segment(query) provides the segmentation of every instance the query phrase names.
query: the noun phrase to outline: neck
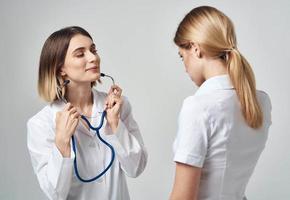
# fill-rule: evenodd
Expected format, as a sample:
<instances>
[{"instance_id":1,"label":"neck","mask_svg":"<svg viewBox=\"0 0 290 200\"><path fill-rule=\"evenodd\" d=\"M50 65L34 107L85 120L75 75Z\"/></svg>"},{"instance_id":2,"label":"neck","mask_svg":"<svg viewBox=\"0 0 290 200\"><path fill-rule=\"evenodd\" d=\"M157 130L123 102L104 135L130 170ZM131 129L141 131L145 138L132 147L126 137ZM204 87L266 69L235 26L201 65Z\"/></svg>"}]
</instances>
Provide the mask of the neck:
<instances>
[{"instance_id":1,"label":"neck","mask_svg":"<svg viewBox=\"0 0 290 200\"><path fill-rule=\"evenodd\" d=\"M226 64L220 59L210 59L206 61L204 69L204 76L206 80L212 77L222 75L228 74Z\"/></svg>"},{"instance_id":2,"label":"neck","mask_svg":"<svg viewBox=\"0 0 290 200\"><path fill-rule=\"evenodd\" d=\"M74 106L79 108L79 109L83 111L87 109L86 108L91 106L93 103L92 93L91 89L91 85L86 83L87 84L83 84L75 83L71 82L71 83L67 85L66 95L66 99Z\"/></svg>"}]
</instances>

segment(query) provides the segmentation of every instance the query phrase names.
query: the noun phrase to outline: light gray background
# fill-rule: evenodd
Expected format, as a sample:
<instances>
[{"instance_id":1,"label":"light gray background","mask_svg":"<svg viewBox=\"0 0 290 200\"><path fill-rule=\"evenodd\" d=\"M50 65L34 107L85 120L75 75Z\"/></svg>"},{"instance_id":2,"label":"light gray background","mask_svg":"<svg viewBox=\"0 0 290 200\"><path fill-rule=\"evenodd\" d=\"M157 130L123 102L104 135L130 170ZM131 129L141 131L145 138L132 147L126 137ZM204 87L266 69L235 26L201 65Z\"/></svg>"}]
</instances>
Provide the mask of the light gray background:
<instances>
[{"instance_id":1,"label":"light gray background","mask_svg":"<svg viewBox=\"0 0 290 200\"><path fill-rule=\"evenodd\" d=\"M0 78L1 91L0 162L0 199L27 199L31 200L46 199L39 187L36 177L33 173L26 145L26 121L46 104L37 97L36 86L40 50L45 40L53 31L69 25L79 25L88 30L95 40L102 60L102 70L114 76L133 106L133 112L140 126L149 155L148 165L144 173L136 179L127 178L132 200L158 200L167 199L171 189L174 175L174 164L172 160L172 145L177 129L177 118L182 101L185 97L194 93L197 89L187 76L172 39L178 23L189 10L198 5L212 5L225 12L233 21L235 25L240 49L252 65L256 75L257 87L266 91L272 99L273 111L273 124L270 130L269 140L247 189L247 195L250 200L290 200L290 156L289 145L290 135L289 131L290 113L289 49L290 41L290 1L254 1L250 0L238 1L226 0L222 1L150 0L121 0L117 1L107 0L66 0L36 0L32 1L14 0L7 1L1 0L0 7L0 42L1 71Z\"/></svg>"}]
</instances>

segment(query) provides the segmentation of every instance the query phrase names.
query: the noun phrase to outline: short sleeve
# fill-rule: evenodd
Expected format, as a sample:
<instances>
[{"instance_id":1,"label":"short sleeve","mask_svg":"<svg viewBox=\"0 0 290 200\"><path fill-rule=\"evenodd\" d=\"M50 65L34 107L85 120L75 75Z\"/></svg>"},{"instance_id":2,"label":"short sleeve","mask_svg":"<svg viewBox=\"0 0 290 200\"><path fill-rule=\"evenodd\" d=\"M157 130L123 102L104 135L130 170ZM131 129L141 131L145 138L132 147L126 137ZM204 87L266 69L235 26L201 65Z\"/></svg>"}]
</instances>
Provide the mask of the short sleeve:
<instances>
[{"instance_id":1,"label":"short sleeve","mask_svg":"<svg viewBox=\"0 0 290 200\"><path fill-rule=\"evenodd\" d=\"M203 107L199 102L192 98L188 98L184 100L179 116L178 123L178 130L176 138L174 142L174 161L186 164L197 167L202 167L206 156L208 147L209 129L209 124L207 115L206 111Z\"/></svg>"}]
</instances>

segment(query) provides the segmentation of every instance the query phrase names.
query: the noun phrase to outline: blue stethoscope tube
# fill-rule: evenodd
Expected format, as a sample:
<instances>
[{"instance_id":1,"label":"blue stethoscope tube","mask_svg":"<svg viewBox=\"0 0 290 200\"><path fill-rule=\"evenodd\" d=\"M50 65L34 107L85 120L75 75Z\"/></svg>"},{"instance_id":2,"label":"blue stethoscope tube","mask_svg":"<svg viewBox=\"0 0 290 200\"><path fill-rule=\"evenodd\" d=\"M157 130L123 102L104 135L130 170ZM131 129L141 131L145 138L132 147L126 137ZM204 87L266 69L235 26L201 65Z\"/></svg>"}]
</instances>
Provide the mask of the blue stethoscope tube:
<instances>
[{"instance_id":1,"label":"blue stethoscope tube","mask_svg":"<svg viewBox=\"0 0 290 200\"><path fill-rule=\"evenodd\" d=\"M85 179L81 177L78 171L77 160L76 148L76 144L74 136L72 136L72 140L73 150L75 154L74 163L74 171L76 175L79 180L86 183L91 182L92 182L98 179L102 176L109 170L113 163L115 158L115 151L112 145L111 145L102 138L99 131L101 128L103 124L105 116L106 116L106 111L103 111L100 123L98 127L93 127L86 117L83 115L81 115L81 117L87 124L92 130L96 131L96 134L101 141L102 142L111 149L111 161L103 171L94 177L90 179Z\"/></svg>"},{"instance_id":2,"label":"blue stethoscope tube","mask_svg":"<svg viewBox=\"0 0 290 200\"><path fill-rule=\"evenodd\" d=\"M74 171L78 179L82 182L87 183L92 182L100 178L101 177L111 168L115 158L115 151L112 145L105 141L101 136L99 130L101 129L103 125L104 119L106 115L107 114L105 110L102 113L100 123L98 127L93 127L87 118L83 115L81 115L81 118L86 122L90 129L94 130L96 133L96 134L102 143L103 143L108 147L110 148L111 152L111 161L103 171L94 177L89 179L85 179L81 177L78 170L77 161L77 153L76 143L74 135L72 137L72 142L73 150L75 155L74 162ZM63 84L62 85L57 87L57 91L60 95L59 96L64 103L66 104L67 102L65 98L61 95L61 88L65 86L70 82L69 80L65 80ZM114 85L115 83L114 78L110 76L103 73L101 73L101 76L110 78L112 81Z\"/></svg>"}]
</instances>

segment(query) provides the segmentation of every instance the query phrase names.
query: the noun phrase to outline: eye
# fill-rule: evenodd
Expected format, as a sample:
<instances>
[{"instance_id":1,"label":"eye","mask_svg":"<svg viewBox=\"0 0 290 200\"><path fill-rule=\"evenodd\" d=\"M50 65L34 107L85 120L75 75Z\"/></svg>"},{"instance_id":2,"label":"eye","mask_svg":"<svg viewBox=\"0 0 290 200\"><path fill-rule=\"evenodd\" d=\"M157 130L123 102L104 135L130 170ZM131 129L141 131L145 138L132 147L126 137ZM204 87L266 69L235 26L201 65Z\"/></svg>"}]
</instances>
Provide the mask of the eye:
<instances>
[{"instance_id":1,"label":"eye","mask_svg":"<svg viewBox=\"0 0 290 200\"><path fill-rule=\"evenodd\" d=\"M97 50L95 49L91 49L91 52L96 55L97 54Z\"/></svg>"},{"instance_id":2,"label":"eye","mask_svg":"<svg viewBox=\"0 0 290 200\"><path fill-rule=\"evenodd\" d=\"M82 52L80 52L76 54L76 57L80 57L79 58L84 56L84 53Z\"/></svg>"}]
</instances>

